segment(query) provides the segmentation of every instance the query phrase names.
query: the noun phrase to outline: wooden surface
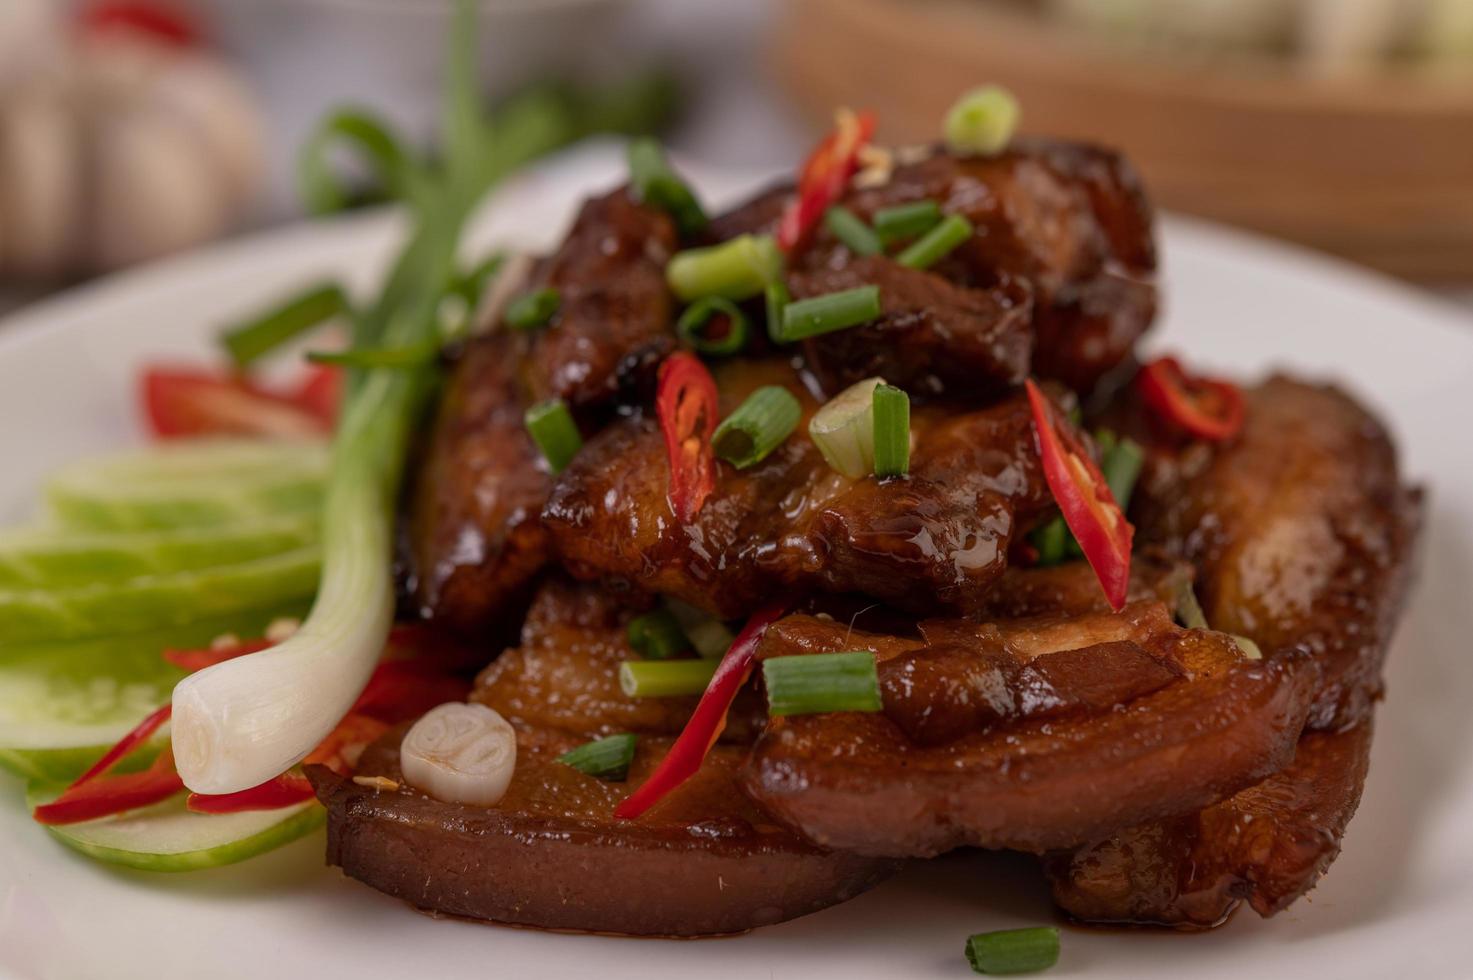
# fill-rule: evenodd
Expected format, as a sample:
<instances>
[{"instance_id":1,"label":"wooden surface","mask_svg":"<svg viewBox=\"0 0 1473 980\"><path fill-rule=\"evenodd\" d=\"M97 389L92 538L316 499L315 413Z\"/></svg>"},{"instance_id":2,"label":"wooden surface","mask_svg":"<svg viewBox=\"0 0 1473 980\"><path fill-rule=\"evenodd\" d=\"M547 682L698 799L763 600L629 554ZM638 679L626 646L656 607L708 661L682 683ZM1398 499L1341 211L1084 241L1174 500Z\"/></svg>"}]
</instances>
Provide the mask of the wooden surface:
<instances>
[{"instance_id":1,"label":"wooden surface","mask_svg":"<svg viewBox=\"0 0 1473 980\"><path fill-rule=\"evenodd\" d=\"M883 140L900 142L934 139L947 106L966 88L991 80L1009 86L1024 104L1024 130L1095 140L1122 147L1142 170L1159 205L1289 238L1404 276L1432 282L1473 279L1473 75L1458 82L1392 75L1338 80L1300 77L1290 67L1269 62L1200 68L1128 53L1060 30L1025 13L999 12L974 0L788 0L774 36L777 69L803 107L821 117L842 103L876 110Z\"/></svg>"}]
</instances>

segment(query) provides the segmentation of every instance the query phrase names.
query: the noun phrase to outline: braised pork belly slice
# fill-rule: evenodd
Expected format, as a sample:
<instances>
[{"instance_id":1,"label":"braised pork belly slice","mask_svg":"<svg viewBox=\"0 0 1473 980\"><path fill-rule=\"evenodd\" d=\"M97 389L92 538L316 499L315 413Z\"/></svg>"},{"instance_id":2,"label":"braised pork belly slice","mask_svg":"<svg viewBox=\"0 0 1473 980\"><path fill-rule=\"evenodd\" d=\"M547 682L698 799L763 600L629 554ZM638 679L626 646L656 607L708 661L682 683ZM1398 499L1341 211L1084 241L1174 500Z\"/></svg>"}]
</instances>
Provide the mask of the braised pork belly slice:
<instances>
[{"instance_id":1,"label":"braised pork belly slice","mask_svg":"<svg viewBox=\"0 0 1473 980\"><path fill-rule=\"evenodd\" d=\"M628 623L641 609L621 602L596 587L555 577L541 587L523 625L520 645L506 651L482 672L470 699L488 705L516 724L557 730L589 737L626 732L673 736L682 730L699 699L695 697L630 698L621 691L618 679L619 664L639 657L627 640ZM765 720L765 707L754 691L746 690L734 702L722 740L750 744Z\"/></svg>"},{"instance_id":2,"label":"braised pork belly slice","mask_svg":"<svg viewBox=\"0 0 1473 980\"><path fill-rule=\"evenodd\" d=\"M646 779L672 744L670 739L641 737L627 781L608 783L555 761L582 741L581 736L523 725L517 729L517 764L507 795L491 808L442 802L423 795L404 781L397 750L402 731L395 731L363 753L356 781L312 765L307 772L328 811L328 861L370 886L434 913L546 928L635 935L692 936L739 932L803 915L848 900L898 870L898 862L820 850L771 819L741 791L738 776L745 750L716 746L700 772L637 822L613 818L614 805Z\"/></svg>"},{"instance_id":3,"label":"braised pork belly slice","mask_svg":"<svg viewBox=\"0 0 1473 980\"><path fill-rule=\"evenodd\" d=\"M1208 928L1221 923L1243 900L1265 918L1282 910L1314 886L1339 852L1342 836L1358 805L1368 766L1372 724L1367 720L1343 732L1307 732L1299 743L1292 765L1262 782L1197 813L1127 829L1072 853L1051 856L1046 863L1056 903L1073 917L1092 922L1164 925L1182 928Z\"/></svg>"},{"instance_id":4,"label":"braised pork belly slice","mask_svg":"<svg viewBox=\"0 0 1473 980\"><path fill-rule=\"evenodd\" d=\"M413 476L405 532L409 589L421 617L468 635L497 634L500 621L518 619L536 576L550 558L551 543L539 516L552 482L522 418L528 403L517 371L527 353L527 339L519 334L497 333L475 338L461 352L440 405L426 449Z\"/></svg>"},{"instance_id":5,"label":"braised pork belly slice","mask_svg":"<svg viewBox=\"0 0 1473 980\"><path fill-rule=\"evenodd\" d=\"M885 710L774 719L754 749L746 785L755 798L807 836L827 846L871 854L924 857L965 845L1044 851L1097 839L1121 827L1196 810L1252 784L1287 764L1302 726L1314 677L1307 660L1287 658L1270 663L1248 660L1230 636L1177 628L1164 604L1146 599L1121 611L998 622L924 621L917 638L863 634L836 621L792 616L768 630L759 657L869 649L876 653Z\"/></svg>"},{"instance_id":6,"label":"braised pork belly slice","mask_svg":"<svg viewBox=\"0 0 1473 980\"><path fill-rule=\"evenodd\" d=\"M673 222L663 211L635 202L625 187L585 202L562 245L535 273L528 288L553 288L559 293L559 306L549 325L534 334L526 367L526 380L533 402L557 396L577 409L608 402L624 388L639 388L662 359L675 348L673 302L665 281L665 266L678 244Z\"/></svg>"},{"instance_id":7,"label":"braised pork belly slice","mask_svg":"<svg viewBox=\"0 0 1473 980\"><path fill-rule=\"evenodd\" d=\"M1033 443L1031 416L1025 397L1014 395L984 410L964 412L918 406L912 415L912 459L908 479L848 479L831 470L802 428L763 461L743 471L719 463L716 488L690 524L677 522L667 500L669 470L659 426L650 418L621 419L590 440L555 485L543 515L566 567L576 575L680 598L724 618L739 618L773 597L814 592L858 593L923 614L946 609L967 610L983 603L989 587L1006 568L1009 543L1051 512L1052 502Z\"/></svg>"},{"instance_id":8,"label":"braised pork belly slice","mask_svg":"<svg viewBox=\"0 0 1473 980\"><path fill-rule=\"evenodd\" d=\"M1065 141L1020 138L996 157L956 157L938 149L920 161L896 166L888 181L877 187L851 190L842 203L868 222L879 209L926 200L937 201L944 213L967 216L977 232L933 270L957 285L987 292L995 305L1025 284L1032 296L1032 373L1061 381L1078 391L1089 391L1104 374L1122 362L1154 319L1157 304L1152 211L1135 173L1120 155L1099 147ZM775 187L713 222L708 235L714 240L773 230L791 190ZM840 270L856 259L829 231L820 227L812 244L801 254L797 271ZM837 333L809 344L806 352L818 372L843 377L853 350ZM959 363L974 337L962 332L950 359ZM969 397L973 392L963 377L953 396ZM937 367L945 368L946 359L937 345ZM952 380L933 373L938 382Z\"/></svg>"}]
</instances>

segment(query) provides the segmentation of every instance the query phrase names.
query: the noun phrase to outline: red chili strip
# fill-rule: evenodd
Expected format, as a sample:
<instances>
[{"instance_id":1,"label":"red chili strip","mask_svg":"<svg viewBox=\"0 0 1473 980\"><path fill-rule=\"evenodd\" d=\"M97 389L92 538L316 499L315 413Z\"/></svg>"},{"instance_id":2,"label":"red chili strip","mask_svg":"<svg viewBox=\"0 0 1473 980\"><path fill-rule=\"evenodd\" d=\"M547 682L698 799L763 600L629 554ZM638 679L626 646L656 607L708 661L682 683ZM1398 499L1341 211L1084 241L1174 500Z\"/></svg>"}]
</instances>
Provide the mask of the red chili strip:
<instances>
[{"instance_id":1,"label":"red chili strip","mask_svg":"<svg viewBox=\"0 0 1473 980\"><path fill-rule=\"evenodd\" d=\"M141 772L106 776L101 778L85 776L66 790L54 801L37 807L33 812L34 819L43 824L52 826L83 822L155 804L183 791L184 786L174 767L172 751L166 749L147 770Z\"/></svg>"},{"instance_id":2,"label":"red chili strip","mask_svg":"<svg viewBox=\"0 0 1473 980\"><path fill-rule=\"evenodd\" d=\"M213 435L242 435L295 438L322 436L332 431L335 409L329 376L318 373L308 376L300 389L282 393L227 371L206 368L154 366L146 369L140 377L141 398L147 423L155 437L168 438Z\"/></svg>"},{"instance_id":3,"label":"red chili strip","mask_svg":"<svg viewBox=\"0 0 1473 980\"><path fill-rule=\"evenodd\" d=\"M857 168L859 153L871 139L875 126L875 118L871 112L854 113L841 109L838 116L835 130L822 141L807 159L801 172L796 195L788 203L781 217L777 235L778 246L785 252L792 252L802 247L829 207L842 198L851 177Z\"/></svg>"},{"instance_id":4,"label":"red chili strip","mask_svg":"<svg viewBox=\"0 0 1473 980\"><path fill-rule=\"evenodd\" d=\"M1107 481L1072 428L1065 422L1036 384L1030 378L1026 383L1040 455L1046 480L1067 524L1095 573L1112 608L1118 612L1126 603L1134 528L1125 517L1110 491Z\"/></svg>"},{"instance_id":5,"label":"red chili strip","mask_svg":"<svg viewBox=\"0 0 1473 980\"><path fill-rule=\"evenodd\" d=\"M637 818L686 781L698 770L725 727L730 706L753 669L757 646L768 627L785 613L784 605L772 605L754 613L722 659L690 719L668 753L647 780L615 809L615 816L622 819Z\"/></svg>"},{"instance_id":6,"label":"red chili strip","mask_svg":"<svg viewBox=\"0 0 1473 980\"><path fill-rule=\"evenodd\" d=\"M677 352L665 359L659 371L656 405L670 466L669 501L678 519L685 524L694 518L715 486L716 466L710 439L718 423L718 398L716 384L709 371L698 358L688 352Z\"/></svg>"},{"instance_id":7,"label":"red chili strip","mask_svg":"<svg viewBox=\"0 0 1473 980\"><path fill-rule=\"evenodd\" d=\"M166 704L151 714L117 743L99 760L71 784L68 788L72 789L105 773L116 765L162 726L171 716L172 704Z\"/></svg>"},{"instance_id":8,"label":"red chili strip","mask_svg":"<svg viewBox=\"0 0 1473 980\"><path fill-rule=\"evenodd\" d=\"M188 650L167 649L161 654L166 661L189 672L195 672L235 658L266 649L274 645L271 641L264 639L256 639L222 646Z\"/></svg>"},{"instance_id":9,"label":"red chili strip","mask_svg":"<svg viewBox=\"0 0 1473 980\"><path fill-rule=\"evenodd\" d=\"M315 794L309 782L305 777L292 773L284 773L254 787L229 794L205 794L191 793L187 801L187 807L190 811L203 814L223 814L250 811L278 809L299 804L314 798Z\"/></svg>"},{"instance_id":10,"label":"red chili strip","mask_svg":"<svg viewBox=\"0 0 1473 980\"><path fill-rule=\"evenodd\" d=\"M1158 415L1196 437L1207 441L1225 441L1237 435L1244 423L1246 411L1243 394L1236 385L1219 379L1190 375L1173 357L1162 357L1145 365L1139 373L1137 383L1145 401Z\"/></svg>"}]
</instances>

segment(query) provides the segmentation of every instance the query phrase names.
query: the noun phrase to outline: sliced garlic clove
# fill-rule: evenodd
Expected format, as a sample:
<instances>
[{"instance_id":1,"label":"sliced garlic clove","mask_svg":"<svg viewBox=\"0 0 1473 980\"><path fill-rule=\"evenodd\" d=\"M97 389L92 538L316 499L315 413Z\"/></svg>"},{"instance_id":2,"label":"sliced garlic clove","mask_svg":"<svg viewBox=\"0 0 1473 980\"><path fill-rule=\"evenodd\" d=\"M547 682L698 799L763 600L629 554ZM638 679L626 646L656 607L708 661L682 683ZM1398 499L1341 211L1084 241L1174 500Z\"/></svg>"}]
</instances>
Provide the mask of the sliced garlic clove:
<instances>
[{"instance_id":1,"label":"sliced garlic clove","mask_svg":"<svg viewBox=\"0 0 1473 980\"><path fill-rule=\"evenodd\" d=\"M401 766L404 777L413 786L442 801L482 805L493 805L504 796L514 771L516 759L516 737L513 727L495 710L479 703L447 703L432 709L413 725L401 743Z\"/></svg>"}]
</instances>

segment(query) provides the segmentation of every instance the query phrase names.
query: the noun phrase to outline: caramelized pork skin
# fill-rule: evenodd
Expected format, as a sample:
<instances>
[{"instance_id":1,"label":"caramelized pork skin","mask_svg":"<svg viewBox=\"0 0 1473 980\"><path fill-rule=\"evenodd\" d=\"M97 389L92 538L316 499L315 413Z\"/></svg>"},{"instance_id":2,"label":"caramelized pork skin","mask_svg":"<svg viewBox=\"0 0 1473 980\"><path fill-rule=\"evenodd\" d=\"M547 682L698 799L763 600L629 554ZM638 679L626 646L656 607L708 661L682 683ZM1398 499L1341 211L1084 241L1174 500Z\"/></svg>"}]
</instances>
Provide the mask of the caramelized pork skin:
<instances>
[{"instance_id":1,"label":"caramelized pork skin","mask_svg":"<svg viewBox=\"0 0 1473 980\"><path fill-rule=\"evenodd\" d=\"M627 732L674 737L683 729L699 698L694 697L631 698L623 694L618 681L619 664L639 657L626 640L628 623L638 610L639 596L627 597L635 606L619 601L601 589L554 576L539 589L522 628L520 645L504 652L483 671L470 698L490 706L515 724L556 730L589 737ZM765 722L765 705L750 688L739 695L730 712L722 741L749 744Z\"/></svg>"},{"instance_id":2,"label":"caramelized pork skin","mask_svg":"<svg viewBox=\"0 0 1473 980\"><path fill-rule=\"evenodd\" d=\"M1098 843L1067 854L1053 855L1045 862L1057 904L1074 917L1093 922L1164 925L1180 928L1208 928L1221 923L1244 899L1265 918L1282 910L1314 885L1339 853L1341 838L1358 805L1368 765L1371 740L1370 719L1342 732L1308 732L1299 743L1292 765L1262 782L1200 812L1116 832Z\"/></svg>"},{"instance_id":3,"label":"caramelized pork skin","mask_svg":"<svg viewBox=\"0 0 1473 980\"><path fill-rule=\"evenodd\" d=\"M1085 392L1126 357L1154 318L1156 303L1153 213L1135 173L1118 153L1082 143L1022 138L997 157L957 157L938 150L918 162L897 166L888 182L877 187L851 191L843 203L867 222L878 209L923 200L937 200L944 212L966 215L978 232L934 270L960 286L986 291L1017 288L1008 282L1026 283L1033 297L1033 372ZM776 187L712 223L712 238L773 230L789 190ZM801 258L805 269L840 269L855 257L822 228ZM835 336L809 345L808 354L817 366L824 364L829 344L839 350L845 339Z\"/></svg>"},{"instance_id":4,"label":"caramelized pork skin","mask_svg":"<svg viewBox=\"0 0 1473 980\"><path fill-rule=\"evenodd\" d=\"M921 613L943 609L967 610L984 602L989 586L1006 567L1009 542L1046 514L1052 505L1033 443L1031 416L1025 398L1014 395L988 409L964 413L918 408L912 418L914 448L909 478L849 480L832 471L802 430L757 465L742 471L719 463L716 489L690 524L676 522L667 499L668 467L663 441L654 420L634 418L617 422L589 441L555 485L543 515L567 568L579 577L600 579L680 598L725 618L737 618L781 593L857 592Z\"/></svg>"},{"instance_id":5,"label":"caramelized pork skin","mask_svg":"<svg viewBox=\"0 0 1473 980\"><path fill-rule=\"evenodd\" d=\"M586 202L558 251L543 263L531 287L557 289L560 303L550 325L534 335L526 369L526 381L533 401L558 397L578 409L610 401L625 385L636 384L675 348L672 302L666 283L664 267L679 244L673 222L663 211L635 202L624 187Z\"/></svg>"},{"instance_id":6,"label":"caramelized pork skin","mask_svg":"<svg viewBox=\"0 0 1473 980\"><path fill-rule=\"evenodd\" d=\"M525 401L517 370L526 353L527 339L519 334L497 333L472 339L455 365L410 495L407 532L409 576L414 601L422 617L471 636L493 631L499 618L519 616L534 579L550 556L550 540L539 517L552 481L524 424Z\"/></svg>"},{"instance_id":7,"label":"caramelized pork skin","mask_svg":"<svg viewBox=\"0 0 1473 980\"><path fill-rule=\"evenodd\" d=\"M850 899L899 869L896 862L820 850L776 824L743 794L736 779L743 751L718 745L699 773L639 821L616 820L612 808L646 778L671 744L669 739L641 738L628 782L605 782L554 761L584 739L547 729L518 728L518 763L507 796L492 808L434 801L403 782L398 763L398 731L364 752L358 773L395 780L399 788L385 790L357 783L318 766L307 772L328 811L328 863L379 890L436 913L546 928L636 935L689 936L733 933L794 918Z\"/></svg>"},{"instance_id":8,"label":"caramelized pork skin","mask_svg":"<svg viewBox=\"0 0 1473 980\"><path fill-rule=\"evenodd\" d=\"M928 856L964 845L1043 851L1085 842L1146 819L1190 812L1250 785L1288 764L1302 724L1314 675L1305 660L1287 657L1271 663L1248 661L1225 634L1176 628L1163 604L1145 600L1119 614L1097 613L980 625L971 621L923 621L920 639L857 633L836 622L792 616L769 629L759 656L871 648L878 657L885 709L877 714L838 713L781 719L773 722L754 748L746 788L766 808L823 845L869 854Z\"/></svg>"}]
</instances>

